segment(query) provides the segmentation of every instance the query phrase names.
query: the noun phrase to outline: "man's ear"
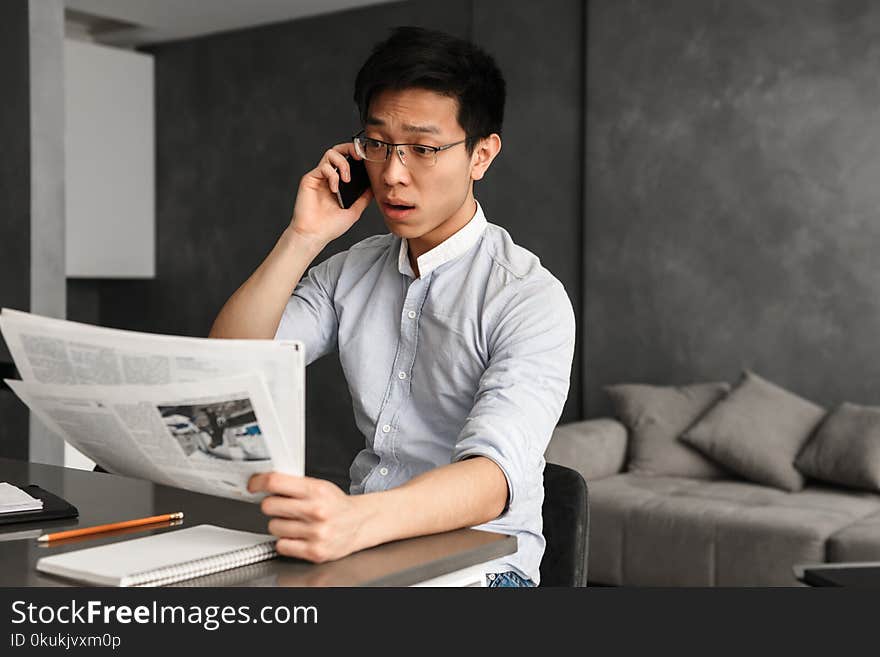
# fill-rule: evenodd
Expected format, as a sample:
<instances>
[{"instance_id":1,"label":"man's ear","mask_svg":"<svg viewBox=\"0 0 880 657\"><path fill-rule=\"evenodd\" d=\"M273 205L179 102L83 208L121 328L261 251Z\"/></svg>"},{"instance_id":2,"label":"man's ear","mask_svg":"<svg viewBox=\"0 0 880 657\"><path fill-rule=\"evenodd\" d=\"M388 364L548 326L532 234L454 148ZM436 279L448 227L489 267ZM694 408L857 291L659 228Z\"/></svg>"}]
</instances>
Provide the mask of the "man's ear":
<instances>
[{"instance_id":1,"label":"man's ear","mask_svg":"<svg viewBox=\"0 0 880 657\"><path fill-rule=\"evenodd\" d=\"M472 155L471 180L481 180L485 174L492 162L499 153L501 149L501 140L498 134L494 133L480 140L477 144Z\"/></svg>"}]
</instances>

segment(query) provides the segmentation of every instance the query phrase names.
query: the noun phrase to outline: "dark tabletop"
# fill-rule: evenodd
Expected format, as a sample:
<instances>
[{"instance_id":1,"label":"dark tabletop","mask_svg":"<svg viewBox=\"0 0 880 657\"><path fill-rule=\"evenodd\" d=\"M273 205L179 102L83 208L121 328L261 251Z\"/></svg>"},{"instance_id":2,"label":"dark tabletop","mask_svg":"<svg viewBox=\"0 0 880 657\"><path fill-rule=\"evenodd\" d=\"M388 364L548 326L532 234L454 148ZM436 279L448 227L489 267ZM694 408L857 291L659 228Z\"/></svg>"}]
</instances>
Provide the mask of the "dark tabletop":
<instances>
[{"instance_id":1,"label":"dark tabletop","mask_svg":"<svg viewBox=\"0 0 880 657\"><path fill-rule=\"evenodd\" d=\"M68 586L76 583L36 572L36 560L43 556L174 530L167 528L116 533L63 541L48 547L39 545L35 538L45 532L96 525L178 511L186 513L183 527L208 524L243 530L267 533L267 519L260 511L258 505L201 494L125 477L0 458L0 480L19 486L35 484L65 499L79 509L79 518L0 525L0 586ZM389 543L365 550L336 561L318 565L283 557L180 583L188 586L407 586L516 552L516 537L469 529L449 532Z\"/></svg>"},{"instance_id":2,"label":"dark tabletop","mask_svg":"<svg viewBox=\"0 0 880 657\"><path fill-rule=\"evenodd\" d=\"M804 570L801 581L811 586L832 587L875 588L880 587L880 566L854 565L850 567L834 563L833 567L822 567L808 568Z\"/></svg>"}]
</instances>

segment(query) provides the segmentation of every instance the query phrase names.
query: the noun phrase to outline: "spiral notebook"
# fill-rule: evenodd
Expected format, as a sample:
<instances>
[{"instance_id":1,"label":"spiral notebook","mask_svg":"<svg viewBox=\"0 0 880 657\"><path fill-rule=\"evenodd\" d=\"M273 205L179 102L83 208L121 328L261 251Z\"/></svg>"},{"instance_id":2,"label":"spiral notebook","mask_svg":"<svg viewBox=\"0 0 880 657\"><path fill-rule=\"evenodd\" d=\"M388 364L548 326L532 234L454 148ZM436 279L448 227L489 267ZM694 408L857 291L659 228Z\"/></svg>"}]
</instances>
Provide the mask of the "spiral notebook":
<instances>
[{"instance_id":1,"label":"spiral notebook","mask_svg":"<svg viewBox=\"0 0 880 657\"><path fill-rule=\"evenodd\" d=\"M38 571L72 579L92 585L129 587L140 586L159 586L203 576L277 557L275 546L276 538L271 535L228 529L210 525L197 526L91 548L68 552L39 559L36 566Z\"/></svg>"}]
</instances>

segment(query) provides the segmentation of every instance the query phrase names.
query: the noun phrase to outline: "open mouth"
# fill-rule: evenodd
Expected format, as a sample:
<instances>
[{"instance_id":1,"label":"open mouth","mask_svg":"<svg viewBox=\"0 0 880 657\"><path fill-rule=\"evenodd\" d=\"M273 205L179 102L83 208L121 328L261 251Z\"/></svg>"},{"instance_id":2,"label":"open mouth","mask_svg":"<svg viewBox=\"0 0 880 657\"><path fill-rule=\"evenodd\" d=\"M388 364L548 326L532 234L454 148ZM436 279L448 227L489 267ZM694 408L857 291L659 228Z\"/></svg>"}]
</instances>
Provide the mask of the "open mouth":
<instances>
[{"instance_id":1,"label":"open mouth","mask_svg":"<svg viewBox=\"0 0 880 657\"><path fill-rule=\"evenodd\" d=\"M402 204L383 202L382 206L385 216L395 219L401 219L405 217L415 209L415 205Z\"/></svg>"}]
</instances>

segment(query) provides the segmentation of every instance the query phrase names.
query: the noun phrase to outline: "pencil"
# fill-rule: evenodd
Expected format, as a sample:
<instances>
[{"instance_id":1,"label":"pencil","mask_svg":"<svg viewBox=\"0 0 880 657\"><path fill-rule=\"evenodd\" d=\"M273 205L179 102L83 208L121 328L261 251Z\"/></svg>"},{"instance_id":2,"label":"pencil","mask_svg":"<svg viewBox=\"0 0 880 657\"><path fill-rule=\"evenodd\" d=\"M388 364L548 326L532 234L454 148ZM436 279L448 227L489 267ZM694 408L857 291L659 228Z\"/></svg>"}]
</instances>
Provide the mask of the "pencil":
<instances>
[{"instance_id":1,"label":"pencil","mask_svg":"<svg viewBox=\"0 0 880 657\"><path fill-rule=\"evenodd\" d=\"M184 515L182 511L173 513L144 518L125 521L53 533L43 535L38 538L38 542L44 542L100 533L120 529L153 524L176 519L182 519Z\"/></svg>"}]
</instances>

